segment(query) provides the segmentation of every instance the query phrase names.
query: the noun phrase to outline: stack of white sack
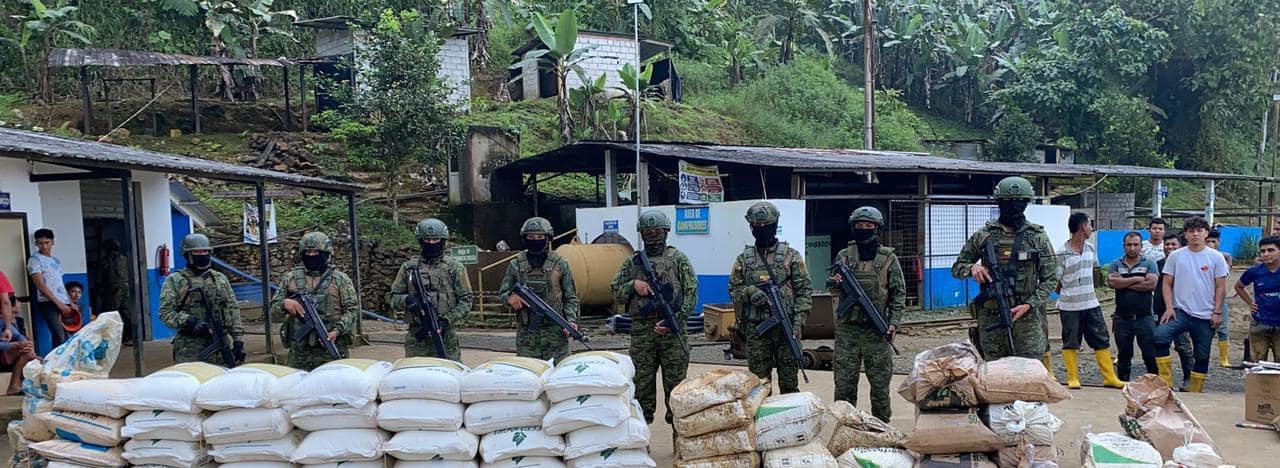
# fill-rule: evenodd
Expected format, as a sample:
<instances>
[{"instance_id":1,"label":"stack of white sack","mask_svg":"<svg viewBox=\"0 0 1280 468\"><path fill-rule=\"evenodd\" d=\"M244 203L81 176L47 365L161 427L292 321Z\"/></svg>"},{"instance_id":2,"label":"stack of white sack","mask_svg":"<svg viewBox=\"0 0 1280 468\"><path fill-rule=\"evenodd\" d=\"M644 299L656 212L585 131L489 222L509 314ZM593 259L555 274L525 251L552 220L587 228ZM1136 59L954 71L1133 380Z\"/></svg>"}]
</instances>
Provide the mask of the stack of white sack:
<instances>
[{"instance_id":1,"label":"stack of white sack","mask_svg":"<svg viewBox=\"0 0 1280 468\"><path fill-rule=\"evenodd\" d=\"M546 376L544 387L550 406L542 422L545 433L552 435L564 435L567 440L564 456L568 468L647 468L657 466L647 452L649 431L638 405L634 400L634 364L629 356L609 351L594 351L576 354L562 361Z\"/></svg>"},{"instance_id":2,"label":"stack of white sack","mask_svg":"<svg viewBox=\"0 0 1280 468\"><path fill-rule=\"evenodd\" d=\"M91 380L64 381L56 385L57 393L53 401L53 410L35 415L42 425L48 428L55 434L55 438L42 442L32 444L29 448L49 461L101 467L116 467L126 465L120 445L126 440L121 433L128 410L110 402L115 398L136 389L139 379L125 380Z\"/></svg>"},{"instance_id":3,"label":"stack of white sack","mask_svg":"<svg viewBox=\"0 0 1280 468\"><path fill-rule=\"evenodd\" d=\"M133 465L156 465L177 468L193 468L204 464L208 459L207 450L201 438L202 409L196 404L196 394L202 384L225 372L225 368L205 363L183 363L166 368L137 380L129 392L115 396L109 401L132 412L126 420L124 435L131 439L124 447L123 457Z\"/></svg>"},{"instance_id":4,"label":"stack of white sack","mask_svg":"<svg viewBox=\"0 0 1280 468\"><path fill-rule=\"evenodd\" d=\"M479 437L462 429L465 408L461 401L461 380L470 370L458 362L438 358L411 357L398 360L390 372L380 381L378 393L381 401L377 409L376 426L395 434L382 447L384 454L397 460L395 467L406 468L417 466L475 468Z\"/></svg>"},{"instance_id":5,"label":"stack of white sack","mask_svg":"<svg viewBox=\"0 0 1280 468\"><path fill-rule=\"evenodd\" d=\"M383 455L382 446L388 439L386 432L377 427L377 401L379 382L390 372L392 365L388 362L365 359L343 359L327 363L317 368L304 377L291 389L283 402L295 427L308 433L289 459L294 463L305 465L318 465L335 463L370 462L380 461Z\"/></svg>"},{"instance_id":6,"label":"stack of white sack","mask_svg":"<svg viewBox=\"0 0 1280 468\"><path fill-rule=\"evenodd\" d=\"M735 467L755 467L760 465L760 457L757 451L754 418L758 409L769 394L770 384L743 369L717 369L686 379L673 389L669 402L670 410L675 415L674 428L677 434L675 466L684 468Z\"/></svg>"},{"instance_id":7,"label":"stack of white sack","mask_svg":"<svg viewBox=\"0 0 1280 468\"><path fill-rule=\"evenodd\" d=\"M210 447L209 454L223 466L250 468L272 468L292 466L290 460L304 434L296 430L282 406L293 386L306 376L306 372L283 366L255 363L240 366L205 382L197 391L196 404L205 410L213 412L201 424L204 440Z\"/></svg>"},{"instance_id":8,"label":"stack of white sack","mask_svg":"<svg viewBox=\"0 0 1280 468\"><path fill-rule=\"evenodd\" d=\"M468 405L464 414L464 426L467 432L480 436L479 451L484 467L540 466L544 468L565 466L561 460L565 447L562 436L547 434L541 426L548 407L543 391L544 376L552 369L550 362L524 357L504 357L490 360L473 369L460 379L461 400Z\"/></svg>"},{"instance_id":9,"label":"stack of white sack","mask_svg":"<svg viewBox=\"0 0 1280 468\"><path fill-rule=\"evenodd\" d=\"M22 437L28 444L15 446L15 452L23 451L26 458L34 463L44 463L46 454L57 454L68 448L69 440L55 441L54 428L45 422L50 419L39 415L48 415L54 411L54 401L58 383L90 379L106 379L114 366L120 351L123 326L118 312L102 313L62 345L50 352L43 361L31 360L22 370L24 399L23 404ZM93 461L101 463L115 462L116 458L106 457L82 457L85 462ZM88 454L77 450L67 452L68 456L55 456L57 460L69 461L78 454ZM106 406L105 395L100 395L103 399L100 406ZM37 448L43 442L54 442Z\"/></svg>"},{"instance_id":10,"label":"stack of white sack","mask_svg":"<svg viewBox=\"0 0 1280 468\"><path fill-rule=\"evenodd\" d=\"M826 411L819 397L810 392L798 392L767 397L757 410L754 417L754 426L757 450L763 451L764 468L781 468L797 466L837 468L836 459L819 439Z\"/></svg>"}]
</instances>

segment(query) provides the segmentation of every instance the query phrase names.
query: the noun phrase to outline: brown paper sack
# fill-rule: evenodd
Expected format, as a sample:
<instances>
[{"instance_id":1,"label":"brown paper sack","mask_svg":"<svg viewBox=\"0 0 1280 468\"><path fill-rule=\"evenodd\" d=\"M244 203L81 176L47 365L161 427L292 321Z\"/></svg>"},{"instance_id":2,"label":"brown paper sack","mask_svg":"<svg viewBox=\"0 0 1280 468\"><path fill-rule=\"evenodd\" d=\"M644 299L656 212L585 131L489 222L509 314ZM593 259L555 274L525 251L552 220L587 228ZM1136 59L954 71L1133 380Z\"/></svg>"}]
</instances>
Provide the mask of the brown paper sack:
<instances>
[{"instance_id":1,"label":"brown paper sack","mask_svg":"<svg viewBox=\"0 0 1280 468\"><path fill-rule=\"evenodd\" d=\"M917 415L913 432L905 439L904 446L908 449L921 454L946 454L980 452L993 452L1005 446L1004 442L982 422L976 409L956 410L921 412Z\"/></svg>"},{"instance_id":2,"label":"brown paper sack","mask_svg":"<svg viewBox=\"0 0 1280 468\"><path fill-rule=\"evenodd\" d=\"M926 455L916 466L916 468L997 468L997 465L989 459L987 455L983 453L960 453L956 454L944 454Z\"/></svg>"},{"instance_id":3,"label":"brown paper sack","mask_svg":"<svg viewBox=\"0 0 1280 468\"><path fill-rule=\"evenodd\" d=\"M676 460L675 465L676 468L756 468L761 465L761 461L759 452L752 452L690 460Z\"/></svg>"},{"instance_id":4,"label":"brown paper sack","mask_svg":"<svg viewBox=\"0 0 1280 468\"><path fill-rule=\"evenodd\" d=\"M907 378L898 388L898 393L907 400L917 404L922 409L961 408L979 405L975 387L977 383L975 378L979 373L983 362L977 350L968 342L945 345L921 352L915 358L912 369Z\"/></svg>"},{"instance_id":5,"label":"brown paper sack","mask_svg":"<svg viewBox=\"0 0 1280 468\"><path fill-rule=\"evenodd\" d=\"M1052 445L1042 446L1031 446L1025 443L1020 443L1019 445L1000 449L997 454L996 461L999 468L1031 468L1033 461L1045 461L1056 462L1058 459L1057 449ZM1031 459L1028 459L1027 454L1028 447L1031 451Z\"/></svg>"},{"instance_id":6,"label":"brown paper sack","mask_svg":"<svg viewBox=\"0 0 1280 468\"><path fill-rule=\"evenodd\" d=\"M744 369L715 369L685 380L673 388L669 401L670 410L678 417L685 417L713 406L744 398L750 391L762 382L759 378Z\"/></svg>"},{"instance_id":7,"label":"brown paper sack","mask_svg":"<svg viewBox=\"0 0 1280 468\"><path fill-rule=\"evenodd\" d=\"M1147 374L1131 380L1121 391L1127 402L1125 413L1119 417L1120 423L1130 437L1149 442L1167 460L1172 458L1173 450L1184 443L1184 422L1192 423L1192 441L1210 445L1216 453L1222 453L1188 408L1178 399L1169 386L1155 374Z\"/></svg>"},{"instance_id":8,"label":"brown paper sack","mask_svg":"<svg viewBox=\"0 0 1280 468\"><path fill-rule=\"evenodd\" d=\"M828 410L837 422L837 426L833 433L827 446L828 450L833 454L838 453L842 454L852 448L869 448L878 447L901 448L905 435L900 431L870 414L854 407L849 402L837 400L828 405Z\"/></svg>"},{"instance_id":9,"label":"brown paper sack","mask_svg":"<svg viewBox=\"0 0 1280 468\"><path fill-rule=\"evenodd\" d=\"M769 381L765 380L749 392L745 398L717 405L685 417L674 418L673 426L677 434L683 437L691 437L742 426L752 422L756 411L770 392L771 386Z\"/></svg>"},{"instance_id":10,"label":"brown paper sack","mask_svg":"<svg viewBox=\"0 0 1280 468\"><path fill-rule=\"evenodd\" d=\"M688 460L756 451L754 423L737 428L689 438L679 437L676 441L676 452L681 459Z\"/></svg>"},{"instance_id":11,"label":"brown paper sack","mask_svg":"<svg viewBox=\"0 0 1280 468\"><path fill-rule=\"evenodd\" d=\"M1019 401L1054 403L1071 399L1071 393L1053 378L1039 360L1017 357L1008 357L988 362L978 377L977 391L979 400L988 404L1001 404Z\"/></svg>"}]
</instances>

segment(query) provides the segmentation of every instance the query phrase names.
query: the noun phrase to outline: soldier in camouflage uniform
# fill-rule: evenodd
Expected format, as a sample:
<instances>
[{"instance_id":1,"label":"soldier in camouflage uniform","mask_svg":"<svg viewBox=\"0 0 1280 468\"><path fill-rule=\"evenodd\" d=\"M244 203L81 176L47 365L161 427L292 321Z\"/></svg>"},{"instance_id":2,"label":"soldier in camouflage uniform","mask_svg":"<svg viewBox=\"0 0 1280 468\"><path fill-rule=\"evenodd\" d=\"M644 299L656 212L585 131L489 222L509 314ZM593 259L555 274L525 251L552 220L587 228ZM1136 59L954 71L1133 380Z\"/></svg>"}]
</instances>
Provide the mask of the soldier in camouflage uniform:
<instances>
[{"instance_id":1,"label":"soldier in camouflage uniform","mask_svg":"<svg viewBox=\"0 0 1280 468\"><path fill-rule=\"evenodd\" d=\"M98 313L113 311L118 311L123 323L123 339L125 344L132 343L134 331L132 314L130 310L130 297L128 283L128 267L127 259L121 253L120 244L114 239L108 239L103 242L103 257L100 263L97 278L94 283L99 295L98 307L93 310L95 319Z\"/></svg>"},{"instance_id":2,"label":"soldier in camouflage uniform","mask_svg":"<svg viewBox=\"0 0 1280 468\"><path fill-rule=\"evenodd\" d=\"M472 309L473 295L464 266L444 253L449 234L447 226L439 219L432 218L419 222L414 231L421 248L421 257L402 263L388 295L388 304L410 325L404 343L406 356L435 357L461 361L459 340L450 323L459 323ZM417 271L421 282L438 314L445 348L446 356L437 356L429 335L422 341L417 340L417 335L424 325L422 318L424 305L423 298L418 297L416 287L409 284L410 271Z\"/></svg>"},{"instance_id":3,"label":"soldier in camouflage uniform","mask_svg":"<svg viewBox=\"0 0 1280 468\"><path fill-rule=\"evenodd\" d=\"M292 341L294 329L303 326L302 317L304 312L301 302L290 298L300 292L308 292L314 298L317 310L328 330L328 337L336 346L342 359L348 357L348 348L353 344L360 307L353 282L345 273L338 271L329 264L333 244L328 236L320 232L310 232L303 236L299 244L299 252L303 265L293 269L280 279L280 286L272 300L270 310L273 320L283 320L280 335L282 343L289 349L288 366L309 371L334 359L314 335L301 342Z\"/></svg>"},{"instance_id":4,"label":"soldier in camouflage uniform","mask_svg":"<svg viewBox=\"0 0 1280 468\"><path fill-rule=\"evenodd\" d=\"M838 319L834 357L835 400L844 400L856 406L860 367L864 371L871 387L870 391L872 414L887 423L891 416L890 383L893 373L893 358L891 345L876 329L858 304L854 303L843 319ZM874 207L865 206L855 209L849 219L853 239L846 248L837 254L836 262L849 266L860 286L886 323L891 337L895 334L905 308L905 283L899 261L892 248L880 245L877 238L878 230L883 227L883 215ZM841 294L839 284L844 279L837 273L828 280L828 286L834 294Z\"/></svg>"},{"instance_id":5,"label":"soldier in camouflage uniform","mask_svg":"<svg viewBox=\"0 0 1280 468\"><path fill-rule=\"evenodd\" d=\"M683 351L684 343L671 332L672 325L665 322L659 305L651 303L656 286L650 283L634 257L629 257L623 263L611 282L615 301L625 306L627 315L632 319L630 347L629 353L635 365L635 397L639 401L648 424L653 422L656 409L656 375L661 367L664 401L669 401L672 389L686 377L689 360ZM662 293L674 310L678 327L683 333L686 318L691 314L697 303L697 279L688 256L665 243L672 223L661 211L652 210L642 213L637 224L644 250L635 255L646 255L658 280L670 289ZM665 415L665 421L672 424L673 414L668 410Z\"/></svg>"},{"instance_id":6,"label":"soldier in camouflage uniform","mask_svg":"<svg viewBox=\"0 0 1280 468\"><path fill-rule=\"evenodd\" d=\"M759 202L748 208L745 218L751 228L755 243L746 247L733 264L728 284L729 292L738 313L736 326L746 337L750 372L762 378L771 378L773 370L777 369L777 382L781 393L797 393L799 384L797 374L800 365L791 354L787 337L783 336L782 326L776 326L761 335L756 332L756 327L770 317L766 293L756 285L771 278L780 286L784 311L791 314L793 330L798 341L812 303L810 278L801 253L775 238L779 213L773 203Z\"/></svg>"},{"instance_id":7,"label":"soldier in camouflage uniform","mask_svg":"<svg viewBox=\"0 0 1280 468\"><path fill-rule=\"evenodd\" d=\"M1054 251L1042 226L1027 222L1023 212L1034 194L1030 181L1016 176L1003 179L996 186L994 196L999 207L999 219L990 221L969 237L952 267L952 274L956 279L972 278L980 284L992 281L991 265L977 264L987 242L993 242L1000 266L1006 266L1010 262L1016 262L1015 297L1011 308L1015 350L1010 349L1005 328L987 329L1002 322L996 299L979 296L970 309L977 321L976 329L969 331L986 360L995 360L1009 355L1041 360L1049 349L1046 319L1044 308L1048 295L1055 290L1058 280Z\"/></svg>"},{"instance_id":8,"label":"soldier in camouflage uniform","mask_svg":"<svg viewBox=\"0 0 1280 468\"><path fill-rule=\"evenodd\" d=\"M221 273L210 269L212 249L208 238L202 234L189 234L181 242L182 253L188 266L167 276L161 288L159 313L161 321L167 326L176 330L178 334L172 339L173 357L176 363L200 361L200 353L217 339L230 344L237 365L244 362L243 329L239 307L228 279ZM213 337L209 321L215 318L209 314L216 314L216 319L221 321L225 334L220 337ZM219 352L214 352L203 360L212 364L225 365Z\"/></svg>"},{"instance_id":9,"label":"soldier in camouflage uniform","mask_svg":"<svg viewBox=\"0 0 1280 468\"><path fill-rule=\"evenodd\" d=\"M521 229L525 249L510 262L500 287L500 299L517 317L517 352L519 356L558 361L568 356L570 351L567 334L552 321L543 319L539 329L529 331L530 311L522 299L511 291L516 283L523 283L559 312L576 330L579 307L576 289L567 261L558 254L550 250L550 242L554 231L549 221L538 216L525 221Z\"/></svg>"}]
</instances>

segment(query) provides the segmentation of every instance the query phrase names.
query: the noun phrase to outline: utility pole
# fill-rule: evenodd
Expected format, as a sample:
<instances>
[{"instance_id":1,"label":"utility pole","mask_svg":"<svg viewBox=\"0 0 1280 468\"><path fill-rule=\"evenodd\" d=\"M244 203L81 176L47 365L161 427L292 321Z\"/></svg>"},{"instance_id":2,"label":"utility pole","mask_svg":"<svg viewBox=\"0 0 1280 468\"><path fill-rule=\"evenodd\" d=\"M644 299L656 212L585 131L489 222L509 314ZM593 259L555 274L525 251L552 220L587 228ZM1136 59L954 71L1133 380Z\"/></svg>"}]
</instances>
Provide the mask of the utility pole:
<instances>
[{"instance_id":1,"label":"utility pole","mask_svg":"<svg viewBox=\"0 0 1280 468\"><path fill-rule=\"evenodd\" d=\"M640 134L641 120L640 100L641 86L641 47L638 29L638 21L640 13L639 7L645 0L627 0L633 7L633 23L635 54L635 85L633 98L635 129L634 128L635 144L636 191L632 195L639 211L647 197L641 195L642 190L647 192L647 184L641 182L647 182L647 177L642 177L640 172L648 167L643 167L641 159L641 138Z\"/></svg>"},{"instance_id":2,"label":"utility pole","mask_svg":"<svg viewBox=\"0 0 1280 468\"><path fill-rule=\"evenodd\" d=\"M864 8L863 14L864 24L864 142L864 149L874 149L875 129L874 94L874 55L875 49L874 45L875 29L873 22L872 7L872 0L864 0L863 4Z\"/></svg>"}]
</instances>

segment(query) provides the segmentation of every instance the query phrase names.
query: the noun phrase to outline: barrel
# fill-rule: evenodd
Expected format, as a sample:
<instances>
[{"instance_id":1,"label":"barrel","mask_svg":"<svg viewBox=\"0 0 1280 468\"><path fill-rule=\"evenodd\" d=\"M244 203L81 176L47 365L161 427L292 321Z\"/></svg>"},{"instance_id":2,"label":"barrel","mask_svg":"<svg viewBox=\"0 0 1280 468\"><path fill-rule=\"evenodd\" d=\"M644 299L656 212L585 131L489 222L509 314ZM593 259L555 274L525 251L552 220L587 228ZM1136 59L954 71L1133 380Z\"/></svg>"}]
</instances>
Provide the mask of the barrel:
<instances>
[{"instance_id":1,"label":"barrel","mask_svg":"<svg viewBox=\"0 0 1280 468\"><path fill-rule=\"evenodd\" d=\"M630 245L622 244L567 244L557 248L555 252L565 258L572 272L580 303L586 305L608 306L614 302L610 283L625 260L634 253Z\"/></svg>"}]
</instances>

